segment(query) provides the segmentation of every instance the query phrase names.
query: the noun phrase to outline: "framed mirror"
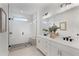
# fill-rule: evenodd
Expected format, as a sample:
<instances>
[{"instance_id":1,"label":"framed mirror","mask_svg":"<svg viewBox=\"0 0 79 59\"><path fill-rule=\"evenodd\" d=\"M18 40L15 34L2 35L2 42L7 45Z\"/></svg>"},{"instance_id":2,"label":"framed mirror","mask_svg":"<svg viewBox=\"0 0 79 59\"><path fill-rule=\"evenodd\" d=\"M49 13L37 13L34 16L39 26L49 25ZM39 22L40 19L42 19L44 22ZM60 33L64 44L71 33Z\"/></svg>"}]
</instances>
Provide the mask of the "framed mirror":
<instances>
[{"instance_id":1,"label":"framed mirror","mask_svg":"<svg viewBox=\"0 0 79 59\"><path fill-rule=\"evenodd\" d=\"M0 10L0 32L6 32L7 26L6 27L7 23L6 24L7 20L6 22L7 19L7 16L5 12L1 7Z\"/></svg>"},{"instance_id":2,"label":"framed mirror","mask_svg":"<svg viewBox=\"0 0 79 59\"><path fill-rule=\"evenodd\" d=\"M66 21L62 22L60 22L59 26L60 24L60 30L62 30L66 31L67 27Z\"/></svg>"}]
</instances>

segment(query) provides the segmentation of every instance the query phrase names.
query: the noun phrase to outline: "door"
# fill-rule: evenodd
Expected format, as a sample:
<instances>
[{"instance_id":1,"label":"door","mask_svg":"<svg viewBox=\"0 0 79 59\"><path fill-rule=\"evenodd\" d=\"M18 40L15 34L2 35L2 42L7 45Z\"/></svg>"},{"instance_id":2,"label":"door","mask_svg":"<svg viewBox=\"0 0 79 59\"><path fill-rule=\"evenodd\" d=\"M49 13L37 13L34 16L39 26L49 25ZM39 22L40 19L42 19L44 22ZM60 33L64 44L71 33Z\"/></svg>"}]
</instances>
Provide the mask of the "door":
<instances>
[{"instance_id":1,"label":"door","mask_svg":"<svg viewBox=\"0 0 79 59\"><path fill-rule=\"evenodd\" d=\"M47 55L47 46L48 42L47 44L47 39L43 38L42 37L40 41L41 43L40 42L42 52L46 55Z\"/></svg>"},{"instance_id":2,"label":"door","mask_svg":"<svg viewBox=\"0 0 79 59\"><path fill-rule=\"evenodd\" d=\"M36 45L39 50L41 47L41 39L37 37L36 41Z\"/></svg>"},{"instance_id":3,"label":"door","mask_svg":"<svg viewBox=\"0 0 79 59\"><path fill-rule=\"evenodd\" d=\"M41 50L46 56L47 54L47 47L48 49L47 44L47 39L39 37L37 39L37 48Z\"/></svg>"},{"instance_id":4,"label":"door","mask_svg":"<svg viewBox=\"0 0 79 59\"><path fill-rule=\"evenodd\" d=\"M61 51L60 55L63 56L79 56L79 50L68 46L63 46L66 48L61 48L61 50L59 51Z\"/></svg>"},{"instance_id":5,"label":"door","mask_svg":"<svg viewBox=\"0 0 79 59\"><path fill-rule=\"evenodd\" d=\"M58 56L59 54L59 49L58 48L55 44L55 43L49 41L48 48L48 55L51 56Z\"/></svg>"},{"instance_id":6,"label":"door","mask_svg":"<svg viewBox=\"0 0 79 59\"><path fill-rule=\"evenodd\" d=\"M73 54L67 51L62 50L60 53L60 56L73 56Z\"/></svg>"},{"instance_id":7,"label":"door","mask_svg":"<svg viewBox=\"0 0 79 59\"><path fill-rule=\"evenodd\" d=\"M51 56L58 56L58 48L52 45L49 45L49 50L48 55Z\"/></svg>"}]
</instances>

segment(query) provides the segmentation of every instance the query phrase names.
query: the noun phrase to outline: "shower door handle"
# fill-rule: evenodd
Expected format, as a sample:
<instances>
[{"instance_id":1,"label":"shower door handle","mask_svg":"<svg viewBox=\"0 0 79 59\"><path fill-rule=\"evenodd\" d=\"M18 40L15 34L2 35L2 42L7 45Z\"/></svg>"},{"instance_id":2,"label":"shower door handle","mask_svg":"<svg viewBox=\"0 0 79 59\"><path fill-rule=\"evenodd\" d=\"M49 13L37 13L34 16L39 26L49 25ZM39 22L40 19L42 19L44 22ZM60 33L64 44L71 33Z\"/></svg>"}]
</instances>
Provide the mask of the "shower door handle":
<instances>
[{"instance_id":1,"label":"shower door handle","mask_svg":"<svg viewBox=\"0 0 79 59\"><path fill-rule=\"evenodd\" d=\"M24 32L22 32L22 35L24 35Z\"/></svg>"}]
</instances>

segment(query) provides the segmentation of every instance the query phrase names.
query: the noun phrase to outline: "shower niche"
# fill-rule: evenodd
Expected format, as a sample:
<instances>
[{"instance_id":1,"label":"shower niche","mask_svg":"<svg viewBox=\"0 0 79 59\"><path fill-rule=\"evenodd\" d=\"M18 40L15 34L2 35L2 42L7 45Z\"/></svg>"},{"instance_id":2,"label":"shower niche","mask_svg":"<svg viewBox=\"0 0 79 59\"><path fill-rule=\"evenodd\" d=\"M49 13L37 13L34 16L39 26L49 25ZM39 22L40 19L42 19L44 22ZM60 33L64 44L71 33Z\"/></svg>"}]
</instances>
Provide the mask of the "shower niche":
<instances>
[{"instance_id":1,"label":"shower niche","mask_svg":"<svg viewBox=\"0 0 79 59\"><path fill-rule=\"evenodd\" d=\"M0 34L2 32L6 32L6 28L7 26L5 25L7 25L6 21L7 23L6 19L7 21L7 16L5 12L1 7L0 10Z\"/></svg>"}]
</instances>

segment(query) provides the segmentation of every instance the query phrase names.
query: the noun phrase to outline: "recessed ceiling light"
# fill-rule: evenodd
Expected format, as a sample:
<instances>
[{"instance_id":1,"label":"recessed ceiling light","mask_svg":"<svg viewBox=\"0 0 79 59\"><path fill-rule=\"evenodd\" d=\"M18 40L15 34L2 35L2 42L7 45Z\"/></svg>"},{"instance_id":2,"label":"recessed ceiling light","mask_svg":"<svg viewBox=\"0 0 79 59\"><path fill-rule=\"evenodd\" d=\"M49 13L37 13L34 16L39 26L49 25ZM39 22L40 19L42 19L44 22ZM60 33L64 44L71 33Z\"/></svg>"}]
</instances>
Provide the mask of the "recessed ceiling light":
<instances>
[{"instance_id":1,"label":"recessed ceiling light","mask_svg":"<svg viewBox=\"0 0 79 59\"><path fill-rule=\"evenodd\" d=\"M19 11L22 13L23 13L23 10Z\"/></svg>"},{"instance_id":2,"label":"recessed ceiling light","mask_svg":"<svg viewBox=\"0 0 79 59\"><path fill-rule=\"evenodd\" d=\"M43 24L47 24L49 22L43 21Z\"/></svg>"},{"instance_id":3,"label":"recessed ceiling light","mask_svg":"<svg viewBox=\"0 0 79 59\"><path fill-rule=\"evenodd\" d=\"M28 21L28 19L19 17L14 17L13 20L20 21Z\"/></svg>"}]
</instances>

